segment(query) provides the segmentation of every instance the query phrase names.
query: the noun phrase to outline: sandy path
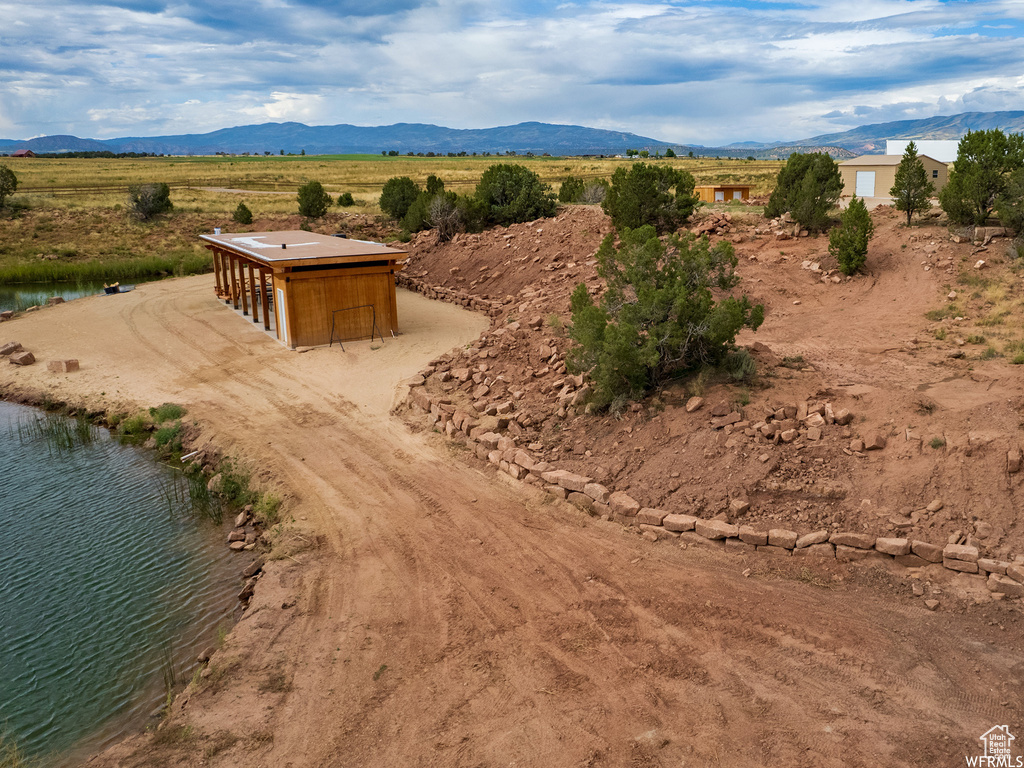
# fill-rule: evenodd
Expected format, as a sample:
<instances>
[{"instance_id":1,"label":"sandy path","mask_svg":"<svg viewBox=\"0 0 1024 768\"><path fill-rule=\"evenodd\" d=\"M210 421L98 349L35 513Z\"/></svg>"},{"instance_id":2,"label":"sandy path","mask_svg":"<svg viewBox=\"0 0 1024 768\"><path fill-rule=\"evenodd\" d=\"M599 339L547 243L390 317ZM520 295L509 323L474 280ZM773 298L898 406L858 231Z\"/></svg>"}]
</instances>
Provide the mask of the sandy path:
<instances>
[{"instance_id":1,"label":"sandy path","mask_svg":"<svg viewBox=\"0 0 1024 768\"><path fill-rule=\"evenodd\" d=\"M463 463L436 436L413 434L386 416L397 383L443 349L471 340L487 323L476 316L404 293L399 312L405 335L375 351L367 343L300 355L286 350L213 299L209 276L147 285L130 295L73 302L0 326L4 338L16 338L42 358L79 357L84 369L68 376L0 365L0 388L48 393L54 398L149 404L183 402L217 445L258 465L263 476L289 494L301 534L320 542L318 548L269 565L251 607L211 665L214 674L179 706L179 719L194 726L182 740L155 746L141 738L110 750L95 765L354 766L410 765L621 766L854 766L959 764L965 754L978 754L978 736L996 723L1018 723L1024 662L1019 631L1003 632L979 614L930 613L885 589L887 574L878 572L879 591L841 585L819 586L810 572L793 576L761 557L751 579L739 575L747 563L723 552L650 544Z\"/></svg>"}]
</instances>

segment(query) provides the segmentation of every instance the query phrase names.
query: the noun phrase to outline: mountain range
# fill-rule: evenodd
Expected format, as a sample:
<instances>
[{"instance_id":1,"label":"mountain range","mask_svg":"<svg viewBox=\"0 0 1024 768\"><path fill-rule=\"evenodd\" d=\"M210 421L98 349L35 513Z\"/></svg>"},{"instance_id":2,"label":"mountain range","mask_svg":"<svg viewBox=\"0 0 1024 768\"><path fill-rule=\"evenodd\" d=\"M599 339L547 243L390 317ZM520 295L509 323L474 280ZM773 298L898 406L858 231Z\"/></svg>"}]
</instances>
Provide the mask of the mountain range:
<instances>
[{"instance_id":1,"label":"mountain range","mask_svg":"<svg viewBox=\"0 0 1024 768\"><path fill-rule=\"evenodd\" d=\"M958 139L968 131L998 128L1008 132L1024 132L1024 111L972 112L948 116L867 125L843 132L778 143L741 142L722 147L678 144L626 132L534 122L484 129L456 129L432 125L403 123L386 126L310 126L295 122L239 126L207 133L148 137L130 137L100 140L58 135L22 140L0 139L0 153L8 154L23 148L38 153L97 151L149 153L169 155L255 154L304 153L308 154L461 153L584 155L617 155L632 149L663 152L670 147L678 154L772 158L783 158L794 152L823 151L840 158L885 151L886 139Z\"/></svg>"}]
</instances>

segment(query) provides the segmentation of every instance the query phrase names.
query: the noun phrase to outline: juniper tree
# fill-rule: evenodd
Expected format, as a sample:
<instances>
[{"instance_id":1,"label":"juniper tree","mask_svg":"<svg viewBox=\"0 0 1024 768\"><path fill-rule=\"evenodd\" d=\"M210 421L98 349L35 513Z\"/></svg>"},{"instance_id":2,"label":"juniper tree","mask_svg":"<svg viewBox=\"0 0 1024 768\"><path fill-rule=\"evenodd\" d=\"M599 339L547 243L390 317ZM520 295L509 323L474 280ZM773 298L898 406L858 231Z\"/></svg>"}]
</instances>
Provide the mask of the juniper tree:
<instances>
[{"instance_id":1,"label":"juniper tree","mask_svg":"<svg viewBox=\"0 0 1024 768\"><path fill-rule=\"evenodd\" d=\"M893 187L889 190L897 210L907 212L907 226L910 226L913 213L919 213L929 207L929 201L934 192L934 184L928 179L926 169L918 156L916 144L911 141L907 146L896 172Z\"/></svg>"},{"instance_id":2,"label":"juniper tree","mask_svg":"<svg viewBox=\"0 0 1024 768\"><path fill-rule=\"evenodd\" d=\"M308 218L319 218L325 215L328 209L334 202L332 196L327 193L319 181L310 181L300 187L297 194L299 213Z\"/></svg>"},{"instance_id":3,"label":"juniper tree","mask_svg":"<svg viewBox=\"0 0 1024 768\"><path fill-rule=\"evenodd\" d=\"M970 131L959 141L957 158L947 184L939 194L940 204L953 224L966 225L983 225L992 211L998 199L1005 189L1008 175L1024 166L1024 134L1005 134L998 129L979 131Z\"/></svg>"},{"instance_id":4,"label":"juniper tree","mask_svg":"<svg viewBox=\"0 0 1024 768\"><path fill-rule=\"evenodd\" d=\"M789 157L785 166L779 171L775 188L765 209L765 218L775 218L788 211L799 224L812 231L821 231L828 225L830 209L836 205L843 187L842 179L838 167L832 158L823 153L795 153Z\"/></svg>"},{"instance_id":5,"label":"juniper tree","mask_svg":"<svg viewBox=\"0 0 1024 768\"><path fill-rule=\"evenodd\" d=\"M17 188L18 181L15 173L4 165L0 167L0 208L2 208L7 198L15 192Z\"/></svg>"},{"instance_id":6,"label":"juniper tree","mask_svg":"<svg viewBox=\"0 0 1024 768\"><path fill-rule=\"evenodd\" d=\"M840 270L846 275L850 275L860 270L864 266L869 241L873 234L873 223L862 199L853 196L848 207L842 214L840 225L829 232L829 253L837 260Z\"/></svg>"},{"instance_id":7,"label":"juniper tree","mask_svg":"<svg viewBox=\"0 0 1024 768\"><path fill-rule=\"evenodd\" d=\"M602 206L617 228L636 228L649 225L661 233L672 231L684 225L699 204L699 198L693 194L695 183L694 177L689 172L664 166L635 163L628 169L621 167L616 170Z\"/></svg>"},{"instance_id":8,"label":"juniper tree","mask_svg":"<svg viewBox=\"0 0 1024 768\"><path fill-rule=\"evenodd\" d=\"M730 243L723 241L711 246L706 237L669 235L663 242L651 225L621 231L617 249L613 234L606 237L597 253L598 273L606 282L606 291L595 304L585 284L579 284L571 296L572 321L570 336L574 342L567 358L568 367L575 373L588 373L594 390L594 403L600 407L627 399L637 399L677 371L720 361L733 346L736 335L744 326L756 330L764 320L763 305L752 305L747 297L726 296L716 301L713 292L729 292L740 280L735 274L737 259Z\"/></svg>"}]
</instances>

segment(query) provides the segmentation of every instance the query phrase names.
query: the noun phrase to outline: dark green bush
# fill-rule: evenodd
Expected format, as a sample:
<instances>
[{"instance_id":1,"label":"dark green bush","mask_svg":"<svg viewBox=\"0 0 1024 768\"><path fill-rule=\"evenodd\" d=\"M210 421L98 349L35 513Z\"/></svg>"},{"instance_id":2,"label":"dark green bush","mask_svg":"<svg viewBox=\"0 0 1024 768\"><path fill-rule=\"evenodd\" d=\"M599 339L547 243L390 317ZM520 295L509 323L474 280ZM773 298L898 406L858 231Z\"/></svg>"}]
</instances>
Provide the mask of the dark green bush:
<instances>
[{"instance_id":1,"label":"dark green bush","mask_svg":"<svg viewBox=\"0 0 1024 768\"><path fill-rule=\"evenodd\" d=\"M836 205L843 188L842 178L835 161L825 153L813 153L807 154L795 153L789 157L787 163L779 172L774 190L765 209L765 218L775 218L787 212L806 229L817 232L825 229L829 222L829 213Z\"/></svg>"},{"instance_id":2,"label":"dark green bush","mask_svg":"<svg viewBox=\"0 0 1024 768\"><path fill-rule=\"evenodd\" d=\"M355 200L350 192L343 192L339 197L337 202L338 206L343 207L351 207L355 205Z\"/></svg>"},{"instance_id":3,"label":"dark green bush","mask_svg":"<svg viewBox=\"0 0 1024 768\"><path fill-rule=\"evenodd\" d=\"M865 262L869 241L873 234L873 224L863 200L854 196L846 210L842 213L840 225L829 232L829 253L837 260L840 270L846 275L850 275L861 270Z\"/></svg>"},{"instance_id":4,"label":"dark green bush","mask_svg":"<svg viewBox=\"0 0 1024 768\"><path fill-rule=\"evenodd\" d=\"M18 183L15 173L5 165L0 165L0 209L4 206L6 199L16 191Z\"/></svg>"},{"instance_id":5,"label":"dark green bush","mask_svg":"<svg viewBox=\"0 0 1024 768\"><path fill-rule=\"evenodd\" d=\"M594 404L601 407L626 399L638 399L676 372L719 362L732 350L736 334L745 326L756 330L763 321L763 305L752 305L747 297L724 297L716 302L713 291L726 292L737 286L736 259L732 246L724 241L711 247L707 238L670 235L664 243L651 225L637 229L624 229L617 249L612 235L606 237L597 253L598 273L606 281L606 290L596 305L585 284L578 285L571 297L572 323L569 334L574 343L567 358L568 367L575 373L588 373L594 390ZM736 364L746 375L746 362Z\"/></svg>"},{"instance_id":6,"label":"dark green bush","mask_svg":"<svg viewBox=\"0 0 1024 768\"><path fill-rule=\"evenodd\" d=\"M566 203L574 203L579 202L584 190L584 180L570 175L563 181L559 190L558 197L559 202Z\"/></svg>"},{"instance_id":7,"label":"dark green bush","mask_svg":"<svg viewBox=\"0 0 1024 768\"><path fill-rule=\"evenodd\" d=\"M684 225L699 204L699 198L693 194L695 180L689 172L665 166L656 166L637 162L628 169L620 167L615 172L602 206L617 228L635 228L651 225L660 233L673 231Z\"/></svg>"},{"instance_id":8,"label":"dark green bush","mask_svg":"<svg viewBox=\"0 0 1024 768\"><path fill-rule=\"evenodd\" d=\"M999 129L970 131L959 141L957 158L947 184L939 193L940 204L952 224L964 226L984 224L1006 189L1009 175L1024 166L1024 134L1005 134Z\"/></svg>"},{"instance_id":9,"label":"dark green bush","mask_svg":"<svg viewBox=\"0 0 1024 768\"><path fill-rule=\"evenodd\" d=\"M420 189L409 177L393 177L384 184L379 201L380 208L384 213L397 221L402 221L410 208L420 194Z\"/></svg>"},{"instance_id":10,"label":"dark green bush","mask_svg":"<svg viewBox=\"0 0 1024 768\"><path fill-rule=\"evenodd\" d=\"M333 199L324 189L320 181L310 181L299 188L297 196L299 213L305 217L314 219L323 217L333 203Z\"/></svg>"},{"instance_id":11,"label":"dark green bush","mask_svg":"<svg viewBox=\"0 0 1024 768\"><path fill-rule=\"evenodd\" d=\"M140 221L144 221L173 209L173 205L170 199L170 189L167 183L154 183L152 184L137 184L129 186L127 209L131 216Z\"/></svg>"},{"instance_id":12,"label":"dark green bush","mask_svg":"<svg viewBox=\"0 0 1024 768\"><path fill-rule=\"evenodd\" d=\"M234 222L244 225L252 225L253 217L251 210L246 206L244 202L239 202L232 216Z\"/></svg>"},{"instance_id":13,"label":"dark green bush","mask_svg":"<svg viewBox=\"0 0 1024 768\"><path fill-rule=\"evenodd\" d=\"M487 223L505 225L530 221L540 218L554 216L556 209L555 199L548 186L541 181L538 175L523 166L511 164L495 164L484 172L476 188L475 196L486 208Z\"/></svg>"}]
</instances>

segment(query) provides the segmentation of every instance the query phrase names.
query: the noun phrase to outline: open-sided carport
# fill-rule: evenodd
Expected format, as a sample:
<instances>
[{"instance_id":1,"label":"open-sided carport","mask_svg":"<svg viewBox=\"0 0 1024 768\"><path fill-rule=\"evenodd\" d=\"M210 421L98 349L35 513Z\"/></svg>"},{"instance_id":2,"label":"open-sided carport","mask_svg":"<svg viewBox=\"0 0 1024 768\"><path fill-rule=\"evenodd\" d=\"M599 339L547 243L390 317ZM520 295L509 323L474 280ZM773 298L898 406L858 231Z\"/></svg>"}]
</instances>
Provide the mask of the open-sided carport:
<instances>
[{"instance_id":1,"label":"open-sided carport","mask_svg":"<svg viewBox=\"0 0 1024 768\"><path fill-rule=\"evenodd\" d=\"M337 341L371 338L382 333L398 333L398 322L395 289L395 273L403 267L397 262L406 256L405 252L376 243L299 231L200 235L213 254L217 296L276 333L278 339L288 347L324 345Z\"/></svg>"}]
</instances>

